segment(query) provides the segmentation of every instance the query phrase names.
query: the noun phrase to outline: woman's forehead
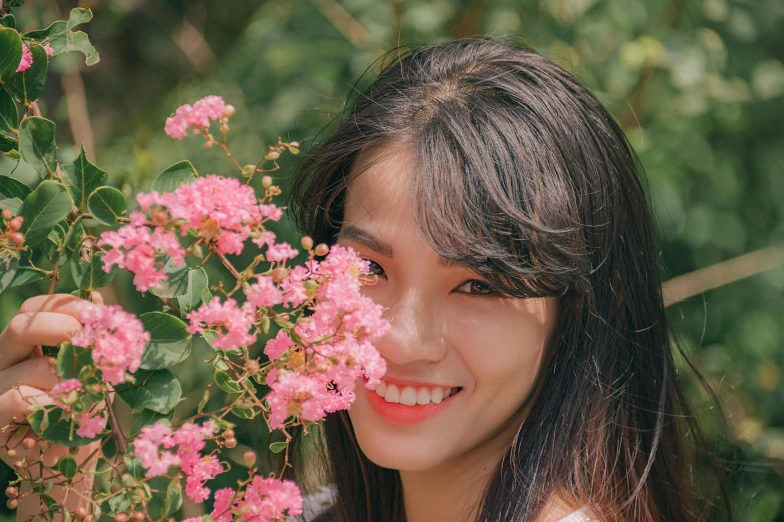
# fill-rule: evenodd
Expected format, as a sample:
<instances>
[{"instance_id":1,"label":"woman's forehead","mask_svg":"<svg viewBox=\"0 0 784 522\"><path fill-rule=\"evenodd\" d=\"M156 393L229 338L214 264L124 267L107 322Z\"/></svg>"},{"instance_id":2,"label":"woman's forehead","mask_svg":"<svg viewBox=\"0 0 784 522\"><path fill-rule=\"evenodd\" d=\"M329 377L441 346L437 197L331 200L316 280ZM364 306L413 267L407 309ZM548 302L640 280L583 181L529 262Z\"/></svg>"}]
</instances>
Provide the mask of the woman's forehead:
<instances>
[{"instance_id":1,"label":"woman's forehead","mask_svg":"<svg viewBox=\"0 0 784 522\"><path fill-rule=\"evenodd\" d=\"M384 220L389 219L398 220L411 214L411 197L410 184L411 168L413 167L412 154L405 151L397 151L385 154L381 151L381 155L377 152L373 154L362 153L357 159L349 177L346 195L344 219L349 222L365 218L376 220Z\"/></svg>"}]
</instances>

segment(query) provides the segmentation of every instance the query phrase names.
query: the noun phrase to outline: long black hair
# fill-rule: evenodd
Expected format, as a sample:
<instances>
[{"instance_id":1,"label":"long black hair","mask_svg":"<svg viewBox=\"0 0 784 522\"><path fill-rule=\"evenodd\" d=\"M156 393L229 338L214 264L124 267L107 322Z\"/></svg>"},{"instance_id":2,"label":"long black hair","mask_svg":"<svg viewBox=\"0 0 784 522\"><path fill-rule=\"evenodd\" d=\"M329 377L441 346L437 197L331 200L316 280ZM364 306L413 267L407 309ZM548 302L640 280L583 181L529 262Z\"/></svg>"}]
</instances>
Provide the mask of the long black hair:
<instances>
[{"instance_id":1,"label":"long black hair","mask_svg":"<svg viewBox=\"0 0 784 522\"><path fill-rule=\"evenodd\" d=\"M591 92L570 73L524 44L486 36L460 39L429 46L394 48L382 58L380 75L341 112L327 132L304 157L291 180L289 212L298 229L318 242L334 243L341 223L346 192L358 153L386 146L405 147L416 154L410 189L417 226L431 247L444 257L465 263L484 275L496 290L513 297L557 296L559 311L555 337L540 372L526 419L486 485L477 521L534 521L556 490L590 505L603 520L686 522L705 519L710 511L698 502L697 462L706 444L679 381L674 359L681 352L665 315L658 265L657 243L640 163L619 125ZM322 455L319 480L335 485L337 500L326 518L343 522L405 521L399 472L374 465L359 449L346 411L327 418L318 444L306 453L309 459ZM724 495L723 509L733 518L719 468L711 471Z\"/></svg>"}]
</instances>

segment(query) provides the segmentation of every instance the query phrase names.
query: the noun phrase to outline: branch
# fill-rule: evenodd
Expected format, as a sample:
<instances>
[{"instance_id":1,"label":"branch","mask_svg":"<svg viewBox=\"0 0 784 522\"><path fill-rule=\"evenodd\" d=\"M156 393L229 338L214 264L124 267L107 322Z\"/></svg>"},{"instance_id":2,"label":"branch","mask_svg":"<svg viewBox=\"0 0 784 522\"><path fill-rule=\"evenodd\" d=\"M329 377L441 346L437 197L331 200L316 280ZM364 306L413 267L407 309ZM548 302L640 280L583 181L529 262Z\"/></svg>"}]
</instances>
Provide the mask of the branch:
<instances>
[{"instance_id":1,"label":"branch","mask_svg":"<svg viewBox=\"0 0 784 522\"><path fill-rule=\"evenodd\" d=\"M694 296L733 282L770 270L784 264L784 244L781 244L765 248L676 277L664 283L663 292L665 306L669 306Z\"/></svg>"},{"instance_id":2,"label":"branch","mask_svg":"<svg viewBox=\"0 0 784 522\"><path fill-rule=\"evenodd\" d=\"M317 7L324 17L332 23L338 31L342 33L351 43L357 47L364 47L371 39L370 34L348 11L334 0L310 0Z\"/></svg>"}]
</instances>

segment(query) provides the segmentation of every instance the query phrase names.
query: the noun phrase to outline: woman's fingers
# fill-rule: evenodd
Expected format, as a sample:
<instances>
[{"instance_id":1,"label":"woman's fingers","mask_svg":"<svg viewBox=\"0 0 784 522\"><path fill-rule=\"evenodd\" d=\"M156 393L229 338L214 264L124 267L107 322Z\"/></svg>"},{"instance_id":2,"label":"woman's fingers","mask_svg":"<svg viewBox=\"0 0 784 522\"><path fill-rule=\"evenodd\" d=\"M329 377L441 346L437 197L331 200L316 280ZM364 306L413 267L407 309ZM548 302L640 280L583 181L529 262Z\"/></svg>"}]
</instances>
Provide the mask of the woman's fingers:
<instances>
[{"instance_id":1,"label":"woman's fingers","mask_svg":"<svg viewBox=\"0 0 784 522\"><path fill-rule=\"evenodd\" d=\"M69 315L75 319L79 319L81 311L84 307L89 307L99 305L69 294L56 294L52 295L44 295L32 297L23 303L18 313L20 314L38 312L54 312ZM102 299L99 295L100 305L104 305ZM92 293L97 294L97 292Z\"/></svg>"},{"instance_id":2,"label":"woman's fingers","mask_svg":"<svg viewBox=\"0 0 784 522\"><path fill-rule=\"evenodd\" d=\"M22 385L17 388L13 388L0 395L0 446L4 446L7 440L8 448L14 448L26 434L15 435L16 425L26 423L27 416L33 412L32 408L33 404L48 405L53 403L50 397L44 391L26 385Z\"/></svg>"},{"instance_id":3,"label":"woman's fingers","mask_svg":"<svg viewBox=\"0 0 784 522\"><path fill-rule=\"evenodd\" d=\"M74 317L63 313L47 312L34 312L30 313L20 313L13 317L6 329L0 335L0 372L28 358L34 351L37 345L58 345L63 342L68 341L82 330L82 324Z\"/></svg>"},{"instance_id":4,"label":"woman's fingers","mask_svg":"<svg viewBox=\"0 0 784 522\"><path fill-rule=\"evenodd\" d=\"M10 390L17 385L27 385L42 390L49 391L58 381L58 377L49 370L48 358L40 357L28 359L23 361L6 370L0 371L0 396Z\"/></svg>"}]
</instances>

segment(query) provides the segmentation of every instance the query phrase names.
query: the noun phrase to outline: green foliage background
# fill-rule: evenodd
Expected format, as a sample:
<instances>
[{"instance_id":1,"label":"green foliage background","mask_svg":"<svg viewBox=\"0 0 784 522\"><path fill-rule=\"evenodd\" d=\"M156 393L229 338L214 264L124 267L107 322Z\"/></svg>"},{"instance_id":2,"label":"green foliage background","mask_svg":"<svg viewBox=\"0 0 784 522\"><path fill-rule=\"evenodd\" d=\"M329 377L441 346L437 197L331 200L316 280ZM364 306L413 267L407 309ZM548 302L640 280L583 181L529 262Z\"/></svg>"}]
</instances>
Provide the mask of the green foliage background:
<instances>
[{"instance_id":1,"label":"green foliage background","mask_svg":"<svg viewBox=\"0 0 784 522\"><path fill-rule=\"evenodd\" d=\"M76 157L84 141L90 158L127 197L148 188L156 173L179 159L190 158L201 172L231 173L230 166L217 151L203 149L199 138L174 141L165 136L162 123L174 108L209 94L220 94L237 108L228 140L240 163L256 162L278 138L301 141L304 151L353 89L365 86L376 72L372 69L356 83L377 56L398 44L429 44L457 37L489 33L526 40L584 80L622 123L643 162L661 235L664 280L784 241L784 63L784 1L772 0L82 0L79 5L92 8L96 18L85 29L101 56L100 64L87 68L77 53L51 60L50 76L40 101L44 115L57 122L57 139L63 164ZM784 268L779 267L690 299L670 309L672 321L700 367L719 392L731 422L734 447L725 455L731 476L733 501L741 521L784 520L784 390L781 373L784 355ZM74 1L30 0L17 14L19 29L42 27L77 5ZM175 369L187 398L179 414L195 409L212 369L193 357ZM118 302L137 314L161 308L155 296L137 294L124 273L103 291L107 302ZM48 280L0 294L0 327L4 327L27 297L48 291ZM241 444L227 456L239 463L244 449L267 447L263 428L237 433ZM1 157L0 173L32 182L38 178L29 166ZM693 392L695 407L710 419L703 395ZM285 155L279 175L285 176L298 157ZM284 221L273 230L284 236L293 234ZM186 504L178 518L199 513ZM11 477L11 469L0 469L0 484ZM209 349L196 343L196 355L207 356ZM221 479L228 484L239 475L228 473ZM13 520L8 511L0 511L0 520Z\"/></svg>"}]
</instances>

